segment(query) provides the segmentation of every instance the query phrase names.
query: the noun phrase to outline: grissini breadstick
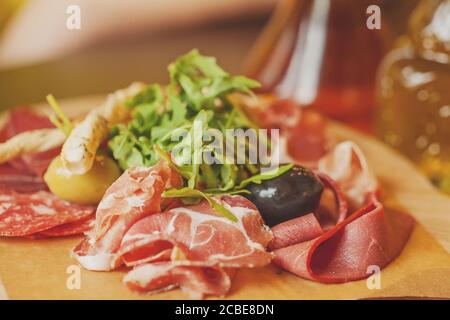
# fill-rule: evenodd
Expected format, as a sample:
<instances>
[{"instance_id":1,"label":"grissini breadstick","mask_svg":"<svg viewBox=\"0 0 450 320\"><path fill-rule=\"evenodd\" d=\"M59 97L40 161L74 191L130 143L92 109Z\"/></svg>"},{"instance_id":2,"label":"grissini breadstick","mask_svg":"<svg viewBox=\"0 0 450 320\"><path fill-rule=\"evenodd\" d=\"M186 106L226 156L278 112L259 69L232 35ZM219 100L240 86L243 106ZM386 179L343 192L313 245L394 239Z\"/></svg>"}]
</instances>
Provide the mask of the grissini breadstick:
<instances>
[{"instance_id":1,"label":"grissini breadstick","mask_svg":"<svg viewBox=\"0 0 450 320\"><path fill-rule=\"evenodd\" d=\"M14 158L27 154L37 153L47 151L61 145L65 139L65 135L61 130L54 128L48 129L41 129L23 132L16 135L5 142L0 144L0 164L8 161Z\"/></svg>"},{"instance_id":2,"label":"grissini breadstick","mask_svg":"<svg viewBox=\"0 0 450 320\"><path fill-rule=\"evenodd\" d=\"M61 155L62 162L64 166L70 173L79 175L87 172L92 167L97 150L102 142L108 135L109 129L114 125L126 119L129 115L129 110L124 106L124 102L138 93L146 86L142 83L133 83L128 87L117 91L109 95L104 104L97 107L90 112L83 121L76 125L65 142L62 148Z\"/></svg>"}]
</instances>

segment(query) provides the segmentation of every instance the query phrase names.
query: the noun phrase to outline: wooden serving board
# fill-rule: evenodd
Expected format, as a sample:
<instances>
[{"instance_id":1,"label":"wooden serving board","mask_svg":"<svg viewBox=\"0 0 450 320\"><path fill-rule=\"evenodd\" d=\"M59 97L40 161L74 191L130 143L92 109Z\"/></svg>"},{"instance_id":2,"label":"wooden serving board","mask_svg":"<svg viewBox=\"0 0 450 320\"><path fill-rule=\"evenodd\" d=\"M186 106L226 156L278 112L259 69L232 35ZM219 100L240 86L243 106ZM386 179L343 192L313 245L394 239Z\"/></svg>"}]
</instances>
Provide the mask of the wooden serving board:
<instances>
[{"instance_id":1,"label":"wooden serving board","mask_svg":"<svg viewBox=\"0 0 450 320\"><path fill-rule=\"evenodd\" d=\"M334 123L330 126L330 134L338 140L351 140L357 143L364 151L382 186L384 203L390 208L407 212L418 221L407 245L399 257L381 272L381 289L369 289L365 280L341 284L326 285L305 280L271 266L249 270L243 269L238 272L228 299L350 299L384 297L425 297L450 298L450 197L439 193L415 168L412 163L396 152L375 139L338 124ZM186 299L186 295L180 291L176 290L151 296L141 296L130 291L121 283L126 269L110 272L97 272L87 271L77 267L76 262L69 257L69 250L81 240L81 236L62 239L32 240L26 239L0 239L0 277L3 281L3 287L0 280L0 298L27 299ZM103 97L88 97L79 99L62 101L62 105L71 116L82 114L102 101ZM80 289L69 289L74 270L80 273ZM34 107L41 112L48 110L43 104Z\"/></svg>"}]
</instances>

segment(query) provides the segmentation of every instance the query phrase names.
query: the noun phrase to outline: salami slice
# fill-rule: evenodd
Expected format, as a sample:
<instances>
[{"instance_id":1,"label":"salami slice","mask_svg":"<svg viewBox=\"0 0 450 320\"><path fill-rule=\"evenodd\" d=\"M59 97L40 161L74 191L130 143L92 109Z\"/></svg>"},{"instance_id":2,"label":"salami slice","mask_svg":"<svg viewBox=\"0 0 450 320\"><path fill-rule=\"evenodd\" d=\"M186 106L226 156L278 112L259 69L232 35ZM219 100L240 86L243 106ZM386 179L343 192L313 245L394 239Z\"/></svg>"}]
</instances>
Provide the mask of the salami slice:
<instances>
[{"instance_id":1,"label":"salami slice","mask_svg":"<svg viewBox=\"0 0 450 320\"><path fill-rule=\"evenodd\" d=\"M17 192L33 192L48 189L45 183L42 178L33 174L27 173L15 168L8 164L0 165L0 189L13 190Z\"/></svg>"},{"instance_id":2,"label":"salami slice","mask_svg":"<svg viewBox=\"0 0 450 320\"><path fill-rule=\"evenodd\" d=\"M25 236L53 228L53 227L72 222L83 220L90 216L94 213L95 208L90 206L83 206L70 203L60 199L46 190L30 194L22 194L7 190L0 191L0 236Z\"/></svg>"},{"instance_id":3,"label":"salami slice","mask_svg":"<svg viewBox=\"0 0 450 320\"><path fill-rule=\"evenodd\" d=\"M64 224L42 231L36 234L39 237L62 237L82 234L86 233L92 229L95 225L95 217L93 214L92 216L84 220L77 221Z\"/></svg>"}]
</instances>

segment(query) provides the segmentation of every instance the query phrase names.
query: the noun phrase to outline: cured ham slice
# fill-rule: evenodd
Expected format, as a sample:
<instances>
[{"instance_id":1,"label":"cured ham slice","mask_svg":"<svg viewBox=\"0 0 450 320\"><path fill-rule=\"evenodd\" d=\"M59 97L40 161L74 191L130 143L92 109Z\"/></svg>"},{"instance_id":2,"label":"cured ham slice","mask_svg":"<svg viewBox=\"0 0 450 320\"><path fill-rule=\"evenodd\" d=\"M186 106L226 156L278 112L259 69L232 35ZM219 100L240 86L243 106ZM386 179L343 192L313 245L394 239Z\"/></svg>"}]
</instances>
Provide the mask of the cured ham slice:
<instances>
[{"instance_id":1,"label":"cured ham slice","mask_svg":"<svg viewBox=\"0 0 450 320\"><path fill-rule=\"evenodd\" d=\"M314 239L323 234L323 230L318 220L314 215L314 213L311 213L304 216L299 217L279 224L273 227L272 230L274 237L273 241L270 242L269 248L273 250L286 247L294 244L303 242Z\"/></svg>"},{"instance_id":2,"label":"cured ham slice","mask_svg":"<svg viewBox=\"0 0 450 320\"><path fill-rule=\"evenodd\" d=\"M251 202L240 196L224 196L214 198L233 213L238 219L237 223L228 220L211 208L207 201L203 201L197 205L172 209L166 212L146 217L133 225L124 237L120 251L126 264L131 265L160 260L171 254L174 247L187 248L187 258L192 261L208 261L223 267L251 267L262 266L271 262L272 255L265 250L273 235L264 224L258 211Z\"/></svg>"},{"instance_id":3,"label":"cured ham slice","mask_svg":"<svg viewBox=\"0 0 450 320\"><path fill-rule=\"evenodd\" d=\"M159 262L157 263L150 263L139 265L125 276L124 283L131 289L139 292L154 293L171 290L175 288L180 287L182 291L186 292L193 298L201 299L205 296L209 295L216 296L225 296L231 288L232 280L229 272L220 267L186 266L182 263L166 262Z\"/></svg>"},{"instance_id":4,"label":"cured ham slice","mask_svg":"<svg viewBox=\"0 0 450 320\"><path fill-rule=\"evenodd\" d=\"M120 252L124 261L128 265L138 265L123 280L130 288L140 291L156 292L178 287L196 297L202 297L206 295L225 295L231 287L231 280L230 276L235 268L248 267L259 267L269 264L273 257L271 253L267 252L266 248L272 237L272 233L264 224L258 210L246 199L240 196L223 196L213 198L228 209L238 218L238 222L233 222L225 218L218 213L205 201L197 205L175 208L163 213L152 215L140 220L130 228L123 240Z\"/></svg>"},{"instance_id":5,"label":"cured ham slice","mask_svg":"<svg viewBox=\"0 0 450 320\"><path fill-rule=\"evenodd\" d=\"M377 201L373 202L355 213L346 220L334 228L314 239L308 241L296 243L274 251L275 257L273 262L277 265L286 270L305 278L321 282L336 283L361 279L369 276L368 267L373 265L383 268L400 253L410 234L413 223L412 219L408 216L399 212L392 214L386 214L382 205ZM274 231L275 239L279 235Z\"/></svg>"},{"instance_id":6,"label":"cured ham slice","mask_svg":"<svg viewBox=\"0 0 450 320\"><path fill-rule=\"evenodd\" d=\"M359 207L363 205L366 200L368 194L375 193L379 187L376 179L368 164L362 151L356 144L350 141L346 141L336 145L334 149L325 156L320 159L318 163L318 171L331 177L340 187L354 207Z\"/></svg>"},{"instance_id":7,"label":"cured ham slice","mask_svg":"<svg viewBox=\"0 0 450 320\"><path fill-rule=\"evenodd\" d=\"M11 191L4 190L0 192L0 236L28 236L61 225L77 221L84 220L94 213L94 208L89 206L82 206L69 203L60 199L47 191L41 191L30 194L22 194Z\"/></svg>"},{"instance_id":8,"label":"cured ham slice","mask_svg":"<svg viewBox=\"0 0 450 320\"><path fill-rule=\"evenodd\" d=\"M90 270L107 271L115 268L122 263L116 253L120 247L123 237L129 228L137 221L148 215L160 212L164 206L161 195L165 189L181 185L181 177L171 169L166 162L161 161L153 167L147 168L132 168L125 171L119 179L114 182L106 192L97 209L95 228L91 234L73 250L73 254L80 264Z\"/></svg>"},{"instance_id":9,"label":"cured ham slice","mask_svg":"<svg viewBox=\"0 0 450 320\"><path fill-rule=\"evenodd\" d=\"M365 278L370 275L368 267L374 265L380 268L384 267L398 255L407 241L414 223L412 218L400 212L386 212L383 206L377 197L377 184L373 175L370 171L361 150L351 142L345 142L338 145L332 151L319 161L318 167L319 171L333 177L353 206L361 208L349 216L338 220L337 225L325 232L321 232L313 215L301 217L296 221L289 221L273 228L274 240L272 246L275 257L273 262L282 268L295 274L308 279L322 282L333 283L350 281ZM291 230L306 236L302 238L290 234ZM315 231L317 236L307 235Z\"/></svg>"}]
</instances>

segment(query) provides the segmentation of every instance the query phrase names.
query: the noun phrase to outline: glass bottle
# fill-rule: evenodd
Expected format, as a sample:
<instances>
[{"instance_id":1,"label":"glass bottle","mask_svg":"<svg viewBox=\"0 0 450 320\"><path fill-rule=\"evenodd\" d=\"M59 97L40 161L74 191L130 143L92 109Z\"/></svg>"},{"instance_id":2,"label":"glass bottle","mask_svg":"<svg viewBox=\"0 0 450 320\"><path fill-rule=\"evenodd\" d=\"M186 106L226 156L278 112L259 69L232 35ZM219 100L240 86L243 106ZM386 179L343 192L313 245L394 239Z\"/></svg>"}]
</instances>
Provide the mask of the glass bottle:
<instances>
[{"instance_id":1,"label":"glass bottle","mask_svg":"<svg viewBox=\"0 0 450 320\"><path fill-rule=\"evenodd\" d=\"M376 70L385 52L387 29L383 24L381 30L370 30L366 25L368 6L381 3L381 1L371 0L282 0L276 10L271 20L247 58L246 74L262 82L262 91L270 91L282 98L292 98L303 106L312 107L332 117L367 129L374 108L374 85Z\"/></svg>"},{"instance_id":2,"label":"glass bottle","mask_svg":"<svg viewBox=\"0 0 450 320\"><path fill-rule=\"evenodd\" d=\"M422 0L412 14L409 20L409 28L408 33L397 41L397 45L385 58L380 68L377 89L377 133L384 141L400 150L414 160L436 185L450 193L450 0Z\"/></svg>"}]
</instances>

